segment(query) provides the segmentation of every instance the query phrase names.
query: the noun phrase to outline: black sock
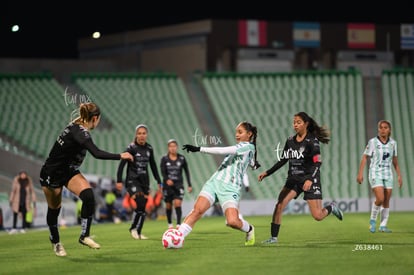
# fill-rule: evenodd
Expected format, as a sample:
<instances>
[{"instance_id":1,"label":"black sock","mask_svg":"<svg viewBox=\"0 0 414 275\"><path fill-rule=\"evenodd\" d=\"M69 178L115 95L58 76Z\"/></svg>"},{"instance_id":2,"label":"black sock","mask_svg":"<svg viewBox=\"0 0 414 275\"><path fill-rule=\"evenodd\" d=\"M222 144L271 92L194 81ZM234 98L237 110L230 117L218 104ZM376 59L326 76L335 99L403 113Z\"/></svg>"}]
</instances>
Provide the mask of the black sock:
<instances>
[{"instance_id":1,"label":"black sock","mask_svg":"<svg viewBox=\"0 0 414 275\"><path fill-rule=\"evenodd\" d=\"M271 236L274 237L278 237L279 231L281 225L279 224L271 223Z\"/></svg>"},{"instance_id":2,"label":"black sock","mask_svg":"<svg viewBox=\"0 0 414 275\"><path fill-rule=\"evenodd\" d=\"M172 222L172 209L166 209L167 220L168 224L171 224Z\"/></svg>"},{"instance_id":3,"label":"black sock","mask_svg":"<svg viewBox=\"0 0 414 275\"><path fill-rule=\"evenodd\" d=\"M327 209L328 213L328 216L332 211L332 207L333 206L329 205L325 207Z\"/></svg>"},{"instance_id":4,"label":"black sock","mask_svg":"<svg viewBox=\"0 0 414 275\"><path fill-rule=\"evenodd\" d=\"M58 218L61 208L55 209L48 208L47 215L47 225L48 223L50 233L49 238L50 240L53 244L58 243L60 242L60 238L58 228Z\"/></svg>"},{"instance_id":5,"label":"black sock","mask_svg":"<svg viewBox=\"0 0 414 275\"><path fill-rule=\"evenodd\" d=\"M176 207L175 209L177 221L177 224L181 224L182 212L182 207Z\"/></svg>"}]
</instances>

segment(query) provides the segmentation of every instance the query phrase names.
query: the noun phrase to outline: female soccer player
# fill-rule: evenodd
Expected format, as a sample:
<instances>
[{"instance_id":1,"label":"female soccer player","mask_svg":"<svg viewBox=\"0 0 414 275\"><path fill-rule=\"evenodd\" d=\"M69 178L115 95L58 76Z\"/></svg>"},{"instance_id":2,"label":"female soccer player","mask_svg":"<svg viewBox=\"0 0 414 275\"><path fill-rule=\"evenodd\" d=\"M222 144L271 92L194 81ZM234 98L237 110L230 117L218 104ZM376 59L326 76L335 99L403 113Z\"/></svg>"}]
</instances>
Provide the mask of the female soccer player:
<instances>
[{"instance_id":1,"label":"female soccer player","mask_svg":"<svg viewBox=\"0 0 414 275\"><path fill-rule=\"evenodd\" d=\"M261 181L275 172L288 162L289 164L288 176L285 184L279 195L278 200L275 206L271 226L271 237L267 240L263 241L264 244L276 244L282 218L283 210L292 199L296 199L304 191L304 198L307 202L311 213L314 219L318 221L322 220L332 212L341 221L343 217L342 212L333 202L322 209L322 192L320 178L321 157L320 152L320 142L327 144L329 141L329 133L327 129L318 125L306 112L301 112L294 115L293 123L293 127L296 134L287 139L279 160L273 167L259 175L258 180Z\"/></svg>"},{"instance_id":2,"label":"female soccer player","mask_svg":"<svg viewBox=\"0 0 414 275\"><path fill-rule=\"evenodd\" d=\"M378 124L378 136L370 139L366 147L361 160L359 170L357 176L357 181L360 185L363 181L363 173L368 157L371 158L369 170L369 180L372 190L375 195L375 200L372 205L370 220L370 232L374 233L376 230L376 220L379 212L381 212L381 219L379 229L380 232L392 233L392 231L387 228L387 224L389 216L389 204L392 192L393 184L393 176L391 167L393 164L398 177L398 184L401 189L402 185L402 179L397 157L397 142L391 138L391 122L382 119Z\"/></svg>"},{"instance_id":3,"label":"female soccer player","mask_svg":"<svg viewBox=\"0 0 414 275\"><path fill-rule=\"evenodd\" d=\"M89 183L80 172L79 168L83 161L88 150L96 159L120 160L118 159L132 160L132 155L128 153L114 154L103 151L97 148L89 132L98 126L100 119L100 111L98 106L93 103L82 103L79 108L79 116L68 125L58 137L47 158L40 172L40 182L48 204L47 218L50 234L50 240L53 246L53 250L57 256L66 256L66 251L61 243L58 228L58 217L61 209L62 191L63 186L64 186L82 200L81 217L81 232L79 240L80 243L91 248L99 249L100 245L93 240L90 236L90 229L93 215L95 211L95 201L93 192Z\"/></svg>"},{"instance_id":4,"label":"female soccer player","mask_svg":"<svg viewBox=\"0 0 414 275\"><path fill-rule=\"evenodd\" d=\"M247 176L246 171L249 165L255 170L260 166L257 161L256 144L257 128L248 122L242 122L237 125L235 136L237 144L232 146L224 147L199 147L187 144L182 147L189 152L199 152L213 154L221 154L226 156L216 172L210 178L203 187L190 213L185 217L184 222L180 225L179 230L185 238L192 230L195 224L217 200L220 204L226 218L226 225L232 228L237 229L246 233L245 246L252 246L255 242L254 227L244 220L239 213L239 202L241 197L240 193L243 183L243 177Z\"/></svg>"},{"instance_id":5,"label":"female soccer player","mask_svg":"<svg viewBox=\"0 0 414 275\"><path fill-rule=\"evenodd\" d=\"M136 128L134 141L127 147L126 152L128 152L135 157L133 161L128 163L125 185L126 188L131 197L135 200L137 206L133 213L132 222L129 230L132 237L137 240L141 240L148 239L145 235L141 234L146 215L146 211L145 210L150 188L150 182L148 170L148 163L150 166L154 177L158 184L158 188L161 189L161 181L155 161L153 147L147 143L148 127L143 124L139 124ZM125 159L120 161L118 168L117 175L117 180L118 184L122 184L122 176L124 167L126 163Z\"/></svg>"},{"instance_id":6,"label":"female soccer player","mask_svg":"<svg viewBox=\"0 0 414 275\"><path fill-rule=\"evenodd\" d=\"M176 140L170 139L167 143L168 149L168 153L164 156L161 159L160 167L163 178L163 194L166 205L166 213L168 225L169 228L173 228L172 221L172 208L174 203L174 207L176 215L176 225L177 229L181 225L182 209L182 202L184 195L183 170L185 172L188 186L188 192L192 193L192 186L187 162L184 156L178 153L177 152L178 145Z\"/></svg>"}]
</instances>

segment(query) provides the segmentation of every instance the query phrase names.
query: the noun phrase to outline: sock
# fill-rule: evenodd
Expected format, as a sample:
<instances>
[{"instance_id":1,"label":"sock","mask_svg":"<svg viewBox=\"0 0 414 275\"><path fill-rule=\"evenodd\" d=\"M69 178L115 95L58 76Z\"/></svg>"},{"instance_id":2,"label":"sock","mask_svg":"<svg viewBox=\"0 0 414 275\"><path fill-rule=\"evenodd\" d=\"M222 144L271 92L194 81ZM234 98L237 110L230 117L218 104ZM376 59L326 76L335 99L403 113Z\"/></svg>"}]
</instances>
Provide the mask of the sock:
<instances>
[{"instance_id":1,"label":"sock","mask_svg":"<svg viewBox=\"0 0 414 275\"><path fill-rule=\"evenodd\" d=\"M140 236L141 234L141 233L145 219L146 215L145 210L144 212L138 213L139 219L138 217L137 224L137 232Z\"/></svg>"},{"instance_id":2,"label":"sock","mask_svg":"<svg viewBox=\"0 0 414 275\"><path fill-rule=\"evenodd\" d=\"M327 209L328 213L328 216L332 211L332 205L329 205L324 208Z\"/></svg>"},{"instance_id":3,"label":"sock","mask_svg":"<svg viewBox=\"0 0 414 275\"><path fill-rule=\"evenodd\" d=\"M380 226L386 226L388 221L389 215L389 208L382 208L381 211L381 219Z\"/></svg>"},{"instance_id":4,"label":"sock","mask_svg":"<svg viewBox=\"0 0 414 275\"><path fill-rule=\"evenodd\" d=\"M375 202L373 202L371 211L371 215L370 219L372 220L376 220L381 206L379 206L375 205Z\"/></svg>"},{"instance_id":5,"label":"sock","mask_svg":"<svg viewBox=\"0 0 414 275\"><path fill-rule=\"evenodd\" d=\"M60 238L58 228L58 218L60 211L61 208L55 209L48 208L47 215L47 222L49 229L50 233L49 238L52 243L55 244L60 242Z\"/></svg>"},{"instance_id":6,"label":"sock","mask_svg":"<svg viewBox=\"0 0 414 275\"><path fill-rule=\"evenodd\" d=\"M82 191L79 195L79 197L82 201L81 214L81 234L80 238L82 239L85 237L90 236L90 229L92 221L92 219L95 209L95 200L93 192L91 188L87 188Z\"/></svg>"},{"instance_id":7,"label":"sock","mask_svg":"<svg viewBox=\"0 0 414 275\"><path fill-rule=\"evenodd\" d=\"M81 234L80 238L83 239L86 237L90 236L90 230L92 219L92 217L87 217L89 218L81 218Z\"/></svg>"},{"instance_id":8,"label":"sock","mask_svg":"<svg viewBox=\"0 0 414 275\"><path fill-rule=\"evenodd\" d=\"M192 229L188 224L184 223L180 225L179 231L182 233L183 233L184 238L190 234L192 230Z\"/></svg>"},{"instance_id":9,"label":"sock","mask_svg":"<svg viewBox=\"0 0 414 275\"><path fill-rule=\"evenodd\" d=\"M181 224L182 212L182 207L177 207L175 208L177 223L176 221L177 225Z\"/></svg>"},{"instance_id":10,"label":"sock","mask_svg":"<svg viewBox=\"0 0 414 275\"><path fill-rule=\"evenodd\" d=\"M278 237L279 231L281 225L279 224L271 223L271 235L273 238L277 238Z\"/></svg>"},{"instance_id":11,"label":"sock","mask_svg":"<svg viewBox=\"0 0 414 275\"><path fill-rule=\"evenodd\" d=\"M243 219L241 219L242 223L242 228L241 226L240 230L247 233L248 231L249 233L252 228L250 224L246 221Z\"/></svg>"},{"instance_id":12,"label":"sock","mask_svg":"<svg viewBox=\"0 0 414 275\"><path fill-rule=\"evenodd\" d=\"M166 213L167 219L168 224L172 224L172 209L166 209Z\"/></svg>"}]
</instances>

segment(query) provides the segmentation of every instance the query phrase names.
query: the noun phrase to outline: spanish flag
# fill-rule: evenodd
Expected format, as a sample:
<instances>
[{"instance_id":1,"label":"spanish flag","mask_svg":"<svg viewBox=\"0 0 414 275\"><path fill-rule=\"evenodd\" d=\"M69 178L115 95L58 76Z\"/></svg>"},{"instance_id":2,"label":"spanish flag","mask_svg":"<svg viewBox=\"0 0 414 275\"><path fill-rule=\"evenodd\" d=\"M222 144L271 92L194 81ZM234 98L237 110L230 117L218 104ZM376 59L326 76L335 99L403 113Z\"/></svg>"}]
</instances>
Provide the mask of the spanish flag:
<instances>
[{"instance_id":1,"label":"spanish flag","mask_svg":"<svg viewBox=\"0 0 414 275\"><path fill-rule=\"evenodd\" d=\"M375 48L375 25L373 24L364 24L348 23L347 28L348 44L348 48L357 49L357 48L366 49Z\"/></svg>"}]
</instances>

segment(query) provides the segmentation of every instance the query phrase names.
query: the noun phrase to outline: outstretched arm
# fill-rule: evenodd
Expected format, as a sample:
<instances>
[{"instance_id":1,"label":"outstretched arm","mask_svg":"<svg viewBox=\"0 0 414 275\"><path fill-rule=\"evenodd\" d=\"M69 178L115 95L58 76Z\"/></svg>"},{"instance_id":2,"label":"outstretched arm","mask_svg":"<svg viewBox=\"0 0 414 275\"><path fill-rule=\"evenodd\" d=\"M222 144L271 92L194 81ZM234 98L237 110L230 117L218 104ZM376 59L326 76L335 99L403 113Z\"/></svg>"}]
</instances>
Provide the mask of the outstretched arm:
<instances>
[{"instance_id":1,"label":"outstretched arm","mask_svg":"<svg viewBox=\"0 0 414 275\"><path fill-rule=\"evenodd\" d=\"M115 154L104 151L100 149L93 143L92 139L87 139L84 143L85 148L92 154L94 158L101 159L115 160L119 160L121 159L121 155L119 154Z\"/></svg>"},{"instance_id":2,"label":"outstretched arm","mask_svg":"<svg viewBox=\"0 0 414 275\"><path fill-rule=\"evenodd\" d=\"M191 145L185 144L182 149L185 150L187 150L187 152L198 152L198 151L203 153L214 154L225 155L232 154L236 154L237 150L237 147L235 146L219 147L199 147Z\"/></svg>"}]
</instances>

